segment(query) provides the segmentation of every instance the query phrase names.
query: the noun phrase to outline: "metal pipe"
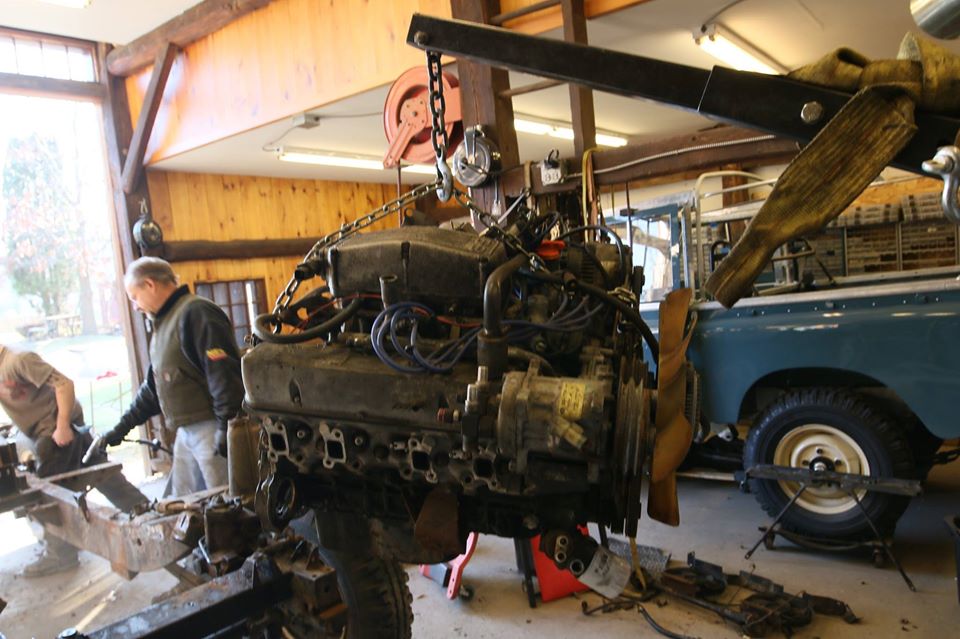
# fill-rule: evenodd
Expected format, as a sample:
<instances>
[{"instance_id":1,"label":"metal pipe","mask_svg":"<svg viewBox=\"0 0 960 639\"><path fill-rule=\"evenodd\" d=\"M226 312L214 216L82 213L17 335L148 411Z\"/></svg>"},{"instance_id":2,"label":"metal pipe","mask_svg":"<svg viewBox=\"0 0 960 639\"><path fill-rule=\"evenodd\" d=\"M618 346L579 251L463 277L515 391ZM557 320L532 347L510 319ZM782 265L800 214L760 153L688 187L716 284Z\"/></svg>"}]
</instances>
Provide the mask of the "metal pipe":
<instances>
[{"instance_id":1,"label":"metal pipe","mask_svg":"<svg viewBox=\"0 0 960 639\"><path fill-rule=\"evenodd\" d=\"M503 98L511 98L516 96L539 91L565 84L566 82L559 80L545 80L543 81L535 82L521 86L509 88L500 92L499 96Z\"/></svg>"},{"instance_id":2,"label":"metal pipe","mask_svg":"<svg viewBox=\"0 0 960 639\"><path fill-rule=\"evenodd\" d=\"M934 37L944 39L953 39L960 36L960 0L910 0L910 11L917 25L928 34Z\"/></svg>"},{"instance_id":3,"label":"metal pipe","mask_svg":"<svg viewBox=\"0 0 960 639\"><path fill-rule=\"evenodd\" d=\"M502 322L502 304L503 298L502 289L504 282L525 265L527 258L523 255L518 255L494 270L488 278L485 285L483 303L483 332L488 337L498 338L504 336L504 328Z\"/></svg>"}]
</instances>

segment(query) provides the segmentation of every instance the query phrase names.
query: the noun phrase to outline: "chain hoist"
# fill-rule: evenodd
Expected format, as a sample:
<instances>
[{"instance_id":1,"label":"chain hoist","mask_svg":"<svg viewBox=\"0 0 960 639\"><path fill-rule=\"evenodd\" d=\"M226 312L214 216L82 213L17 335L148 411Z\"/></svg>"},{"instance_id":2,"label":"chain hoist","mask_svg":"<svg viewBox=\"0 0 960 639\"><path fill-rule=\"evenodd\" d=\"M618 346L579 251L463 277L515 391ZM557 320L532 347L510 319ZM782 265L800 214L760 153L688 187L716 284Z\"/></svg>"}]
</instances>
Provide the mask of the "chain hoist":
<instances>
[{"instance_id":1,"label":"chain hoist","mask_svg":"<svg viewBox=\"0 0 960 639\"><path fill-rule=\"evenodd\" d=\"M448 201L453 193L453 178L451 170L446 161L446 155L449 143L445 120L445 100L443 92L443 83L441 55L437 52L427 50L426 54L429 83L429 103L432 119L431 141L436 155L437 178L439 185L437 192L438 199L442 202Z\"/></svg>"}]
</instances>

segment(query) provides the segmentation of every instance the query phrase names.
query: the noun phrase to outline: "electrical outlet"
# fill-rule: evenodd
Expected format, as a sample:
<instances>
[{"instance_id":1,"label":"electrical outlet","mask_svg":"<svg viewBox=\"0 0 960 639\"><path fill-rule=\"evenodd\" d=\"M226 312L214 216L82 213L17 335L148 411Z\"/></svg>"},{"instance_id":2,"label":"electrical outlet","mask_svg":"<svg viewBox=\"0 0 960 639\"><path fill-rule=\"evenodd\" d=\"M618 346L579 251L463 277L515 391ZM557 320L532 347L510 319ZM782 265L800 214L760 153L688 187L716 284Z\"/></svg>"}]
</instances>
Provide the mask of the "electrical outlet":
<instances>
[{"instance_id":1,"label":"electrical outlet","mask_svg":"<svg viewBox=\"0 0 960 639\"><path fill-rule=\"evenodd\" d=\"M316 114L306 113L301 113L292 117L292 126L307 129L314 128L320 124L321 116Z\"/></svg>"},{"instance_id":2,"label":"electrical outlet","mask_svg":"<svg viewBox=\"0 0 960 639\"><path fill-rule=\"evenodd\" d=\"M547 161L543 161L539 163L542 185L547 186L557 184L563 181L564 177L563 165L559 163L554 163Z\"/></svg>"}]
</instances>

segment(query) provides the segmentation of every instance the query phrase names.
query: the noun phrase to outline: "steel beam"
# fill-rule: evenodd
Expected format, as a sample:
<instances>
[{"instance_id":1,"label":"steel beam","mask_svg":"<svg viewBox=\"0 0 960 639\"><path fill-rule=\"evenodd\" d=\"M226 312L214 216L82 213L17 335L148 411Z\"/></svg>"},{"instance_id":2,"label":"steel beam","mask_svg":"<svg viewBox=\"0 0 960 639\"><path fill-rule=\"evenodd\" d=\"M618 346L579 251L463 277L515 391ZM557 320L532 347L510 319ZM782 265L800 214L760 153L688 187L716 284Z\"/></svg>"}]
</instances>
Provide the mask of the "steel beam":
<instances>
[{"instance_id":1,"label":"steel beam","mask_svg":"<svg viewBox=\"0 0 960 639\"><path fill-rule=\"evenodd\" d=\"M26 514L36 519L47 532L66 541L75 547L87 550L108 560L115 572L130 579L140 572L160 569L188 554L192 549L172 538L178 515L161 516L147 515L131 518L114 508L86 502L78 493L49 482L29 478L30 488L38 490L39 496L35 504L26 508Z\"/></svg>"},{"instance_id":2,"label":"steel beam","mask_svg":"<svg viewBox=\"0 0 960 639\"><path fill-rule=\"evenodd\" d=\"M647 99L697 113L718 120L765 131L804 142L812 139L850 98L850 94L797 81L784 77L737 71L716 67L711 71L611 50L526 35L499 28L414 14L406 41L413 46L477 62L582 85L598 90L630 97ZM891 164L916 173L922 173L921 163L930 158L939 146L952 144L960 127L959 118L917 111L915 118L918 132ZM805 122L800 116L804 106L814 101L822 107L822 115L814 122Z\"/></svg>"}]
</instances>

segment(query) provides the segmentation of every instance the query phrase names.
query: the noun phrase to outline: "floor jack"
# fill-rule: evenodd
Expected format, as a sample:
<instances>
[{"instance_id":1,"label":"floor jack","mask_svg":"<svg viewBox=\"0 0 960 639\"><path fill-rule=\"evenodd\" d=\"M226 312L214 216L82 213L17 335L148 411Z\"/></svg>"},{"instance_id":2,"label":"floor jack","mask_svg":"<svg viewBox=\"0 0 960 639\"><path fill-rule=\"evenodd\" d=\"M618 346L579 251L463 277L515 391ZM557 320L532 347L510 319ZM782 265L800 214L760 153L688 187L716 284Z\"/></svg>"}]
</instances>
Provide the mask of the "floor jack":
<instances>
[{"instance_id":1,"label":"floor jack","mask_svg":"<svg viewBox=\"0 0 960 639\"><path fill-rule=\"evenodd\" d=\"M744 481L749 478L796 482L800 487L769 526L759 528L763 535L745 555L748 560L761 544L772 551L776 535L780 536L799 546L824 551L845 551L868 547L872 551L874 563L881 567L887 558L895 565L910 590L916 592L915 586L894 554L888 540L883 537L866 511L857 492L862 490L914 497L922 492L920 481L914 480L876 477L823 470L818 470L771 465L756 465L743 472ZM875 536L873 540L856 542L810 537L785 530L779 525L783 518L809 487L829 486L838 488L848 494L855 502L861 511Z\"/></svg>"},{"instance_id":2,"label":"floor jack","mask_svg":"<svg viewBox=\"0 0 960 639\"><path fill-rule=\"evenodd\" d=\"M452 600L458 598L468 601L473 598L474 592L472 587L463 583L463 571L473 555L477 545L478 533L470 533L467 540L465 552L449 562L431 565L427 564L421 564L419 569L421 574L445 587L447 598Z\"/></svg>"}]
</instances>

